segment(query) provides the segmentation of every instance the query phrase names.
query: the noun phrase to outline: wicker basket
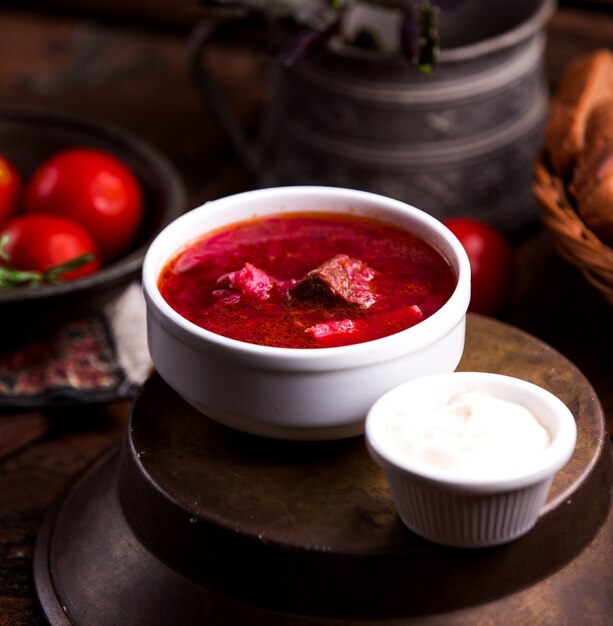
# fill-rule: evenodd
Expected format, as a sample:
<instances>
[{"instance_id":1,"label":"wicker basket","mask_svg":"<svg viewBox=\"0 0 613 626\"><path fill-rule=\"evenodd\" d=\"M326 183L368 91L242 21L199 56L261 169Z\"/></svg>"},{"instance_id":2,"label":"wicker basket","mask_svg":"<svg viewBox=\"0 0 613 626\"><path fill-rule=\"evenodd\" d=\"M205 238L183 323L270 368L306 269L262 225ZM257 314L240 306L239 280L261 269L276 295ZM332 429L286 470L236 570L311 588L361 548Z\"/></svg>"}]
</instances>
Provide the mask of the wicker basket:
<instances>
[{"instance_id":1,"label":"wicker basket","mask_svg":"<svg viewBox=\"0 0 613 626\"><path fill-rule=\"evenodd\" d=\"M553 233L555 245L560 255L580 270L589 283L602 293L611 306L613 306L613 249L602 243L580 218L569 199L563 181L557 176L552 174L543 158L539 158L535 166L535 178L533 190L541 206L541 219L545 226Z\"/></svg>"}]
</instances>

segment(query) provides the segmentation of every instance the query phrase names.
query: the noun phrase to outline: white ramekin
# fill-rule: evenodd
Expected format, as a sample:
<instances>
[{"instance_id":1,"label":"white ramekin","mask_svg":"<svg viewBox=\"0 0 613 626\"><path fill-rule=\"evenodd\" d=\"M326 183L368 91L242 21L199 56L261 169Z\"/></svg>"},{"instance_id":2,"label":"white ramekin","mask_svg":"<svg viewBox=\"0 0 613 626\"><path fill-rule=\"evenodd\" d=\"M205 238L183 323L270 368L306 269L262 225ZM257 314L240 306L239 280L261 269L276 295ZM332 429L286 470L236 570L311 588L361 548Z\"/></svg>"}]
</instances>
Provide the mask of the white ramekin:
<instances>
[{"instance_id":1,"label":"white ramekin","mask_svg":"<svg viewBox=\"0 0 613 626\"><path fill-rule=\"evenodd\" d=\"M425 374L454 371L463 352L466 313L470 297L470 266L463 248L453 234L439 221L427 214L402 202L367 192L327 187L298 186L249 191L210 202L185 214L166 227L151 244L144 261L143 284L147 308L148 344L153 363L162 378L188 402L209 417L238 430L270 437L301 440L332 439L361 434L368 408L382 393L408 379ZM255 216L296 211L329 211L372 216L406 228L433 244L448 260L458 278L455 290L446 304L430 317L411 328L388 337L350 346L316 349L288 349L249 344L212 333L188 321L171 308L161 295L157 285L159 274L170 257L189 241L213 229Z\"/></svg>"},{"instance_id":2,"label":"white ramekin","mask_svg":"<svg viewBox=\"0 0 613 626\"><path fill-rule=\"evenodd\" d=\"M455 547L482 547L506 543L523 535L533 527L545 502L554 476L571 458L576 444L576 425L573 415L560 399L541 387L521 379L497 374L477 372L454 372L415 379L390 390L374 403L367 416L365 431L368 450L374 460L383 470L388 480L395 505L404 524L415 533L434 542ZM452 396L465 391L479 391L497 398L519 404L530 410L550 434L551 442L538 460L527 468L501 478L495 468L481 476L468 478L460 476L458 472L433 467L410 458L400 451L389 428L390 416L397 414L399 406L409 406L412 412L423 410L425 415L431 409L445 405Z\"/></svg>"}]
</instances>

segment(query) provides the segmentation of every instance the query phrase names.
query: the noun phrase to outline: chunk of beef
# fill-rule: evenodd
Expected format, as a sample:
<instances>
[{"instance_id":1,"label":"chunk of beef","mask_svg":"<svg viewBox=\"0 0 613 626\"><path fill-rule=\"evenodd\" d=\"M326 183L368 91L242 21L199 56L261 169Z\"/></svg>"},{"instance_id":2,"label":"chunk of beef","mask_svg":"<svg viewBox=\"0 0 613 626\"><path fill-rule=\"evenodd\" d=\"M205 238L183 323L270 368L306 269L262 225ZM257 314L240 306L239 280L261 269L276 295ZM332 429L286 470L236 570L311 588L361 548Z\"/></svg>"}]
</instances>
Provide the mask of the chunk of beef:
<instances>
[{"instance_id":1,"label":"chunk of beef","mask_svg":"<svg viewBox=\"0 0 613 626\"><path fill-rule=\"evenodd\" d=\"M335 336L341 334L345 335L355 332L356 326L354 322L350 319L345 319L338 321L332 321L323 323L319 323L305 329L305 333L311 334L315 339L319 341L331 336Z\"/></svg>"},{"instance_id":2,"label":"chunk of beef","mask_svg":"<svg viewBox=\"0 0 613 626\"><path fill-rule=\"evenodd\" d=\"M245 263L243 269L225 274L217 280L218 284L227 286L238 291L247 296L257 300L267 300L270 296L270 292L274 286L274 280L265 272L249 263Z\"/></svg>"},{"instance_id":3,"label":"chunk of beef","mask_svg":"<svg viewBox=\"0 0 613 626\"><path fill-rule=\"evenodd\" d=\"M262 301L270 298L273 291L281 297L285 297L288 291L297 281L293 279L288 281L279 280L272 277L262 270L247 262L241 270L230 272L223 275L217 279L217 283L226 289L215 290L213 293L216 297L226 299L231 304L235 302L237 296L244 295L249 298ZM235 293L240 291L240 295Z\"/></svg>"},{"instance_id":4,"label":"chunk of beef","mask_svg":"<svg viewBox=\"0 0 613 626\"><path fill-rule=\"evenodd\" d=\"M308 273L289 290L289 297L300 301L317 302L328 302L333 305L340 303L354 305L366 310L378 300L372 281L375 276L374 270L361 260L352 258L345 254L341 254L334 257Z\"/></svg>"}]
</instances>

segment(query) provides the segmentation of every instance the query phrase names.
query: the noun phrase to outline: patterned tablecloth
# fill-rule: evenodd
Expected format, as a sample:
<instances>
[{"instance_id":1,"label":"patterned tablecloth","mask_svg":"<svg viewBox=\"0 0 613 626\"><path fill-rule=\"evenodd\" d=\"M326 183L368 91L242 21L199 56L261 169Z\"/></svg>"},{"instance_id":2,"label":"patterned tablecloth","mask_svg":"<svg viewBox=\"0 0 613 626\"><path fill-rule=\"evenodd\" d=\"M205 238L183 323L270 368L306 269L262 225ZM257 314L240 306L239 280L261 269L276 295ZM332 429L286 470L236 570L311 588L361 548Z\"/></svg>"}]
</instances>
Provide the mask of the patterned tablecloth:
<instances>
[{"instance_id":1,"label":"patterned tablecloth","mask_svg":"<svg viewBox=\"0 0 613 626\"><path fill-rule=\"evenodd\" d=\"M72 322L58 329L51 336L33 340L8 352L0 353L0 409L20 408L37 409L59 404L78 402L92 403L114 401L133 397L152 370L146 339L145 307L140 285L134 284L97 316Z\"/></svg>"}]
</instances>

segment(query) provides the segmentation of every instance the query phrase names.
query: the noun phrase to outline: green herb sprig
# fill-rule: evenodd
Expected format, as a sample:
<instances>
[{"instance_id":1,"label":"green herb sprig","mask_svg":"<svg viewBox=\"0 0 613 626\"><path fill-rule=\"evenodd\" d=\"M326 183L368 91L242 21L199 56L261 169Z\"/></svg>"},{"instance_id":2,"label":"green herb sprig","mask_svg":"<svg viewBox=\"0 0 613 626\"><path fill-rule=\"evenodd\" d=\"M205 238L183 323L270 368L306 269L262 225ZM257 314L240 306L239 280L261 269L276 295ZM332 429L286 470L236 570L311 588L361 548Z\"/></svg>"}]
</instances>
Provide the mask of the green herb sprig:
<instances>
[{"instance_id":1,"label":"green herb sprig","mask_svg":"<svg viewBox=\"0 0 613 626\"><path fill-rule=\"evenodd\" d=\"M55 284L64 282L64 275L95 259L95 255L89 252L68 261L50 268L45 271L31 270L23 270L6 265L0 265L0 289L14 288L19 286L45 284ZM0 260L6 263L11 263L11 258L7 251L7 247L10 237L6 234L0 237Z\"/></svg>"}]
</instances>

